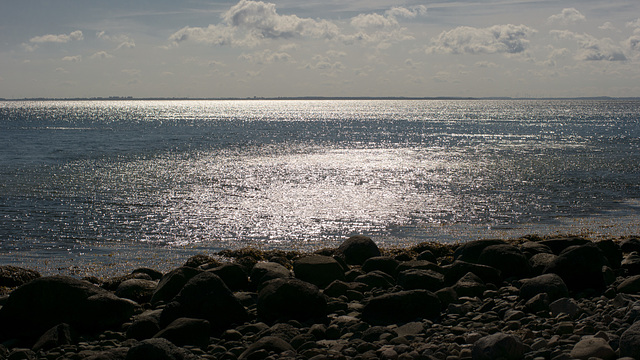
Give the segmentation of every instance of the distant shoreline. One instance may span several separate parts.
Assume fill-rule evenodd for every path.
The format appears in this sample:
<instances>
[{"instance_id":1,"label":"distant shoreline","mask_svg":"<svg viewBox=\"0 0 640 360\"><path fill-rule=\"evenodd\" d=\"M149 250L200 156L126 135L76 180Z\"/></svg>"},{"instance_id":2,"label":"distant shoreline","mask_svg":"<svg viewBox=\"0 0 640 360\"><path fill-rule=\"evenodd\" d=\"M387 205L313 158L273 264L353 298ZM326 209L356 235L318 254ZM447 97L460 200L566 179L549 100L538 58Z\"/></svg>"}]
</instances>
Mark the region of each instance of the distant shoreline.
<instances>
[{"instance_id":1,"label":"distant shoreline","mask_svg":"<svg viewBox=\"0 0 640 360\"><path fill-rule=\"evenodd\" d=\"M215 97L209 98L205 97L201 98L195 97L129 97L110 96L112 97L98 97L56 98L41 97L35 98L18 98L12 99L0 98L0 101L186 101L190 100L197 101L224 101L235 100L233 101L252 100L329 100L338 101L343 100L347 101L352 100L602 100L604 101L617 100L621 101L640 100L640 97L610 97L606 96L588 97L482 97L457 97L453 96L433 97L369 97L365 96L343 97L310 96L290 97Z\"/></svg>"}]
</instances>

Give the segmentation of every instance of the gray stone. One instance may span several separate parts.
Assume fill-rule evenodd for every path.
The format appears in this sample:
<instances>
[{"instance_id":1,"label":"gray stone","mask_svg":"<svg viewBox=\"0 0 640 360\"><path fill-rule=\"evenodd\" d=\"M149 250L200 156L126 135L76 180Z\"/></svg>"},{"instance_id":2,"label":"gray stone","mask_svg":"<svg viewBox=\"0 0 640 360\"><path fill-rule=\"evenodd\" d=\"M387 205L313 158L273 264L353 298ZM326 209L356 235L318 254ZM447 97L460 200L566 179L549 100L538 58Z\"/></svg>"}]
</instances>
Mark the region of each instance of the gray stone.
<instances>
[{"instance_id":1,"label":"gray stone","mask_svg":"<svg viewBox=\"0 0 640 360\"><path fill-rule=\"evenodd\" d=\"M525 352L525 346L517 336L502 333L497 333L482 338L475 342L472 348L472 360L492 360L496 359L513 360L522 359Z\"/></svg>"},{"instance_id":2,"label":"gray stone","mask_svg":"<svg viewBox=\"0 0 640 360\"><path fill-rule=\"evenodd\" d=\"M292 276L291 272L287 268L282 265L278 263L272 262L261 262L256 264L251 271L250 278L251 282L255 287L259 287L263 283L274 279L283 278L291 278Z\"/></svg>"},{"instance_id":3,"label":"gray stone","mask_svg":"<svg viewBox=\"0 0 640 360\"><path fill-rule=\"evenodd\" d=\"M362 271L369 272L377 270L382 271L392 276L396 276L396 270L400 262L392 257L386 256L375 256L377 257L372 257L366 260L362 267Z\"/></svg>"},{"instance_id":4,"label":"gray stone","mask_svg":"<svg viewBox=\"0 0 640 360\"><path fill-rule=\"evenodd\" d=\"M43 334L34 345L32 348L36 352L41 350L46 351L59 346L72 344L75 339L75 333L69 325L64 323L56 326L52 328Z\"/></svg>"},{"instance_id":5,"label":"gray stone","mask_svg":"<svg viewBox=\"0 0 640 360\"><path fill-rule=\"evenodd\" d=\"M336 251L336 255L342 257L348 265L361 265L368 259L372 257L380 256L380 251L377 245L368 236L357 235L349 238L340 245Z\"/></svg>"},{"instance_id":6,"label":"gray stone","mask_svg":"<svg viewBox=\"0 0 640 360\"><path fill-rule=\"evenodd\" d=\"M444 286L444 277L441 273L430 270L418 269L409 269L398 274L397 283L406 290L421 289L432 291L436 291L440 289Z\"/></svg>"},{"instance_id":7,"label":"gray stone","mask_svg":"<svg viewBox=\"0 0 640 360\"><path fill-rule=\"evenodd\" d=\"M640 322L635 322L626 330L622 334L619 341L619 353L620 357L631 357L636 359L640 359Z\"/></svg>"},{"instance_id":8,"label":"gray stone","mask_svg":"<svg viewBox=\"0 0 640 360\"><path fill-rule=\"evenodd\" d=\"M563 297L567 297L569 294L568 288L560 276L553 274L545 274L532 278L523 280L522 285L519 292L519 296L524 299L527 300L542 292L548 294L550 300L553 301Z\"/></svg>"},{"instance_id":9,"label":"gray stone","mask_svg":"<svg viewBox=\"0 0 640 360\"><path fill-rule=\"evenodd\" d=\"M474 274L470 272L457 281L453 288L458 296L459 297L465 296L474 297L481 297L484 292L487 288L483 281L479 277Z\"/></svg>"},{"instance_id":10,"label":"gray stone","mask_svg":"<svg viewBox=\"0 0 640 360\"><path fill-rule=\"evenodd\" d=\"M42 276L36 271L10 265L2 265L0 268L0 287L13 287L20 286Z\"/></svg>"},{"instance_id":11,"label":"gray stone","mask_svg":"<svg viewBox=\"0 0 640 360\"><path fill-rule=\"evenodd\" d=\"M587 360L591 358L598 358L604 360L612 360L617 358L615 351L611 347L605 339L594 337L589 337L583 339L576 344L570 352L570 356L576 359Z\"/></svg>"},{"instance_id":12,"label":"gray stone","mask_svg":"<svg viewBox=\"0 0 640 360\"><path fill-rule=\"evenodd\" d=\"M412 290L389 293L374 297L365 305L362 311L362 319L369 324L382 325L407 322L419 319L430 319L439 317L441 305L439 298L432 292L425 290Z\"/></svg>"},{"instance_id":13,"label":"gray stone","mask_svg":"<svg viewBox=\"0 0 640 360\"><path fill-rule=\"evenodd\" d=\"M328 256L314 255L302 257L296 260L293 265L295 277L299 279L313 284L319 287L323 288L325 287L335 280L344 280L344 270L340 264L333 258Z\"/></svg>"},{"instance_id":14,"label":"gray stone","mask_svg":"<svg viewBox=\"0 0 640 360\"><path fill-rule=\"evenodd\" d=\"M277 354L280 354L286 351L295 351L295 349L286 341L278 337L272 336L265 336L249 346L239 357L240 360L260 360L264 358L264 354L268 355L271 351Z\"/></svg>"},{"instance_id":15,"label":"gray stone","mask_svg":"<svg viewBox=\"0 0 640 360\"><path fill-rule=\"evenodd\" d=\"M621 283L617 286L617 291L620 293L632 294L636 294L640 293L640 275L634 275L636 276L632 276L628 277Z\"/></svg>"},{"instance_id":16,"label":"gray stone","mask_svg":"<svg viewBox=\"0 0 640 360\"><path fill-rule=\"evenodd\" d=\"M129 299L135 301L139 303L145 303L150 302L153 295L158 284L156 281L139 279L130 279L120 283L115 292L115 295L120 297Z\"/></svg>"},{"instance_id":17,"label":"gray stone","mask_svg":"<svg viewBox=\"0 0 640 360\"><path fill-rule=\"evenodd\" d=\"M495 239L482 239L468 242L458 247L454 252L454 259L473 263L477 263L479 257L481 253L486 247L494 245L499 245L506 244L505 240Z\"/></svg>"},{"instance_id":18,"label":"gray stone","mask_svg":"<svg viewBox=\"0 0 640 360\"><path fill-rule=\"evenodd\" d=\"M155 304L161 301L167 302L172 300L180 291L185 284L193 277L204 271L190 267L179 267L164 275L158 284L151 299L151 303Z\"/></svg>"},{"instance_id":19,"label":"gray stone","mask_svg":"<svg viewBox=\"0 0 640 360\"><path fill-rule=\"evenodd\" d=\"M528 260L524 254L515 246L506 244L502 244L498 245L492 245L483 249L478 258L478 263L496 268L500 271L503 279L514 277L519 278L531 276L531 269Z\"/></svg>"},{"instance_id":20,"label":"gray stone","mask_svg":"<svg viewBox=\"0 0 640 360\"><path fill-rule=\"evenodd\" d=\"M154 337L157 338L164 338L170 341L174 344L178 346L192 345L202 347L206 347L209 341L209 335L211 328L210 324L207 320L188 318L179 318L174 321L165 328L158 332Z\"/></svg>"},{"instance_id":21,"label":"gray stone","mask_svg":"<svg viewBox=\"0 0 640 360\"><path fill-rule=\"evenodd\" d=\"M566 314L573 318L577 317L582 311L577 303L574 299L565 297L552 302L549 306L550 310L554 316L561 314Z\"/></svg>"},{"instance_id":22,"label":"gray stone","mask_svg":"<svg viewBox=\"0 0 640 360\"><path fill-rule=\"evenodd\" d=\"M127 353L126 360L194 360L198 358L187 350L177 347L168 340L163 338L155 338L141 341L141 342L131 347Z\"/></svg>"},{"instance_id":23,"label":"gray stone","mask_svg":"<svg viewBox=\"0 0 640 360\"><path fill-rule=\"evenodd\" d=\"M308 320L318 320L321 322L326 318L327 312L327 302L325 297L316 286L298 279L293 278L289 279L275 279L267 282L258 294L257 306L258 316L266 321L270 322L280 319L291 319L303 321Z\"/></svg>"}]
</instances>

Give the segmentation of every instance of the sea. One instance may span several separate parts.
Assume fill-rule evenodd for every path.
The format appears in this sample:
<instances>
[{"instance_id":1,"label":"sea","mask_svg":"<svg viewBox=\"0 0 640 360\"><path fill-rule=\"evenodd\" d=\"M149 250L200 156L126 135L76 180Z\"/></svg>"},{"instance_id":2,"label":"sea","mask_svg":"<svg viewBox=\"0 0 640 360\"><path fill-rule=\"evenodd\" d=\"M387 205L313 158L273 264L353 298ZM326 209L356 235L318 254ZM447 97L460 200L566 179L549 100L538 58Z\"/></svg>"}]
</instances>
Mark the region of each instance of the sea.
<instances>
[{"instance_id":1,"label":"sea","mask_svg":"<svg viewBox=\"0 0 640 360\"><path fill-rule=\"evenodd\" d=\"M605 99L541 100L192 100L0 101L0 265L22 266L50 274L110 276L149 266L164 271L182 264L191 255L245 247L305 251L337 246L349 236L357 234L369 235L381 247L408 246L425 241L451 243L483 238L515 238L533 233L541 236L575 234L596 239L640 234L640 100Z\"/></svg>"}]
</instances>

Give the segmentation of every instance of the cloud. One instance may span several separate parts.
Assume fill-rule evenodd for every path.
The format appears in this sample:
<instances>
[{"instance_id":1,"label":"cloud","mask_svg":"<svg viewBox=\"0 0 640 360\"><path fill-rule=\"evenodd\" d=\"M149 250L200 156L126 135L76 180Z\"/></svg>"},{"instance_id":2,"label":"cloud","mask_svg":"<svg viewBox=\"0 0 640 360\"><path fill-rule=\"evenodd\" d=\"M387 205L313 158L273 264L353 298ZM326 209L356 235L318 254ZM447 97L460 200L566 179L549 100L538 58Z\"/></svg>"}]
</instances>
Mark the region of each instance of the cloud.
<instances>
[{"instance_id":1,"label":"cloud","mask_svg":"<svg viewBox=\"0 0 640 360\"><path fill-rule=\"evenodd\" d=\"M215 45L255 46L263 39L316 38L333 38L339 34L338 27L334 24L325 20L316 20L308 18L301 18L295 15L281 15L277 13L275 4L260 1L242 0L222 15L223 22L219 24L212 24L205 28L201 27L185 27L170 36L169 40L176 44L187 40Z\"/></svg>"},{"instance_id":2,"label":"cloud","mask_svg":"<svg viewBox=\"0 0 640 360\"><path fill-rule=\"evenodd\" d=\"M353 27L361 29L370 28L381 29L395 27L399 25L395 17L391 17L385 16L378 14L360 14L350 20L352 21L350 23Z\"/></svg>"},{"instance_id":3,"label":"cloud","mask_svg":"<svg viewBox=\"0 0 640 360\"><path fill-rule=\"evenodd\" d=\"M123 48L135 48L135 40L126 35L109 35L104 31L100 31L95 35L100 39L116 43L118 43L116 50Z\"/></svg>"},{"instance_id":4,"label":"cloud","mask_svg":"<svg viewBox=\"0 0 640 360\"><path fill-rule=\"evenodd\" d=\"M291 55L285 52L274 52L268 49L266 49L261 52L257 52L250 54L242 54L240 57L241 60L247 61L255 63L262 64L278 62L286 62L291 61L292 58Z\"/></svg>"},{"instance_id":5,"label":"cloud","mask_svg":"<svg viewBox=\"0 0 640 360\"><path fill-rule=\"evenodd\" d=\"M79 62L82 60L82 56L80 55L76 55L74 56L66 56L61 59L64 61L75 62Z\"/></svg>"},{"instance_id":6,"label":"cloud","mask_svg":"<svg viewBox=\"0 0 640 360\"><path fill-rule=\"evenodd\" d=\"M624 45L632 52L636 52L640 53L640 28L638 28L634 30L634 34L626 40L624 41Z\"/></svg>"},{"instance_id":7,"label":"cloud","mask_svg":"<svg viewBox=\"0 0 640 360\"><path fill-rule=\"evenodd\" d=\"M497 25L486 28L477 28L465 26L458 27L452 30L442 32L438 38L432 39L433 45L427 49L427 53L471 54L485 54L504 53L513 54L525 52L529 44L528 37L537 32L536 30L523 25L505 24L507 25Z\"/></svg>"},{"instance_id":8,"label":"cloud","mask_svg":"<svg viewBox=\"0 0 640 360\"><path fill-rule=\"evenodd\" d=\"M548 18L548 23L559 23L563 25L569 25L584 21L586 20L586 17L575 8L564 8L560 14L553 15Z\"/></svg>"},{"instance_id":9,"label":"cloud","mask_svg":"<svg viewBox=\"0 0 640 360\"><path fill-rule=\"evenodd\" d=\"M106 51L99 51L90 56L91 59L102 59L113 58L113 55L108 54Z\"/></svg>"},{"instance_id":10,"label":"cloud","mask_svg":"<svg viewBox=\"0 0 640 360\"><path fill-rule=\"evenodd\" d=\"M598 27L598 28L602 30L606 30L617 31L617 29L612 23L607 21L602 25Z\"/></svg>"},{"instance_id":11,"label":"cloud","mask_svg":"<svg viewBox=\"0 0 640 360\"><path fill-rule=\"evenodd\" d=\"M57 35L49 34L41 36L37 36L30 39L29 42L36 44L47 43L66 43L70 41L79 40L83 40L83 33L79 29L68 34L61 34Z\"/></svg>"},{"instance_id":12,"label":"cloud","mask_svg":"<svg viewBox=\"0 0 640 360\"><path fill-rule=\"evenodd\" d=\"M579 47L578 51L575 56L576 60L591 61L622 61L627 60L622 47L609 38L605 38L599 39L585 33L581 34L563 30L554 30L550 33L560 39L576 41Z\"/></svg>"},{"instance_id":13,"label":"cloud","mask_svg":"<svg viewBox=\"0 0 640 360\"><path fill-rule=\"evenodd\" d=\"M635 28L640 28L640 18L638 18L634 20L626 23L627 28L628 27Z\"/></svg>"}]
</instances>

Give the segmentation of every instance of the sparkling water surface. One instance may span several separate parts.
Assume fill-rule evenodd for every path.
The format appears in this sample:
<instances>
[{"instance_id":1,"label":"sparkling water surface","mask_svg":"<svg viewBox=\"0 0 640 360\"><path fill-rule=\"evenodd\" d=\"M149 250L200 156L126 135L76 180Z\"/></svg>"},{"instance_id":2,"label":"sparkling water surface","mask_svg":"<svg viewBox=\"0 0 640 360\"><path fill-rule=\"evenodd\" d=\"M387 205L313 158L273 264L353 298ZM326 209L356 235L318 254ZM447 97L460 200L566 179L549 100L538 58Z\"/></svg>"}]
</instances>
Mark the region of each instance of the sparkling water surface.
<instances>
[{"instance_id":1,"label":"sparkling water surface","mask_svg":"<svg viewBox=\"0 0 640 360\"><path fill-rule=\"evenodd\" d=\"M248 101L94 101L0 102L0 264L16 264L38 269L46 273L127 271L137 266L171 267L183 262L189 254L250 246L266 249L309 250L336 245L351 234L368 234L382 246L406 245L429 240L448 242L487 237L508 237L529 234L582 233L595 237L640 234L640 102L616 100L429 101L425 100Z\"/></svg>"}]
</instances>

